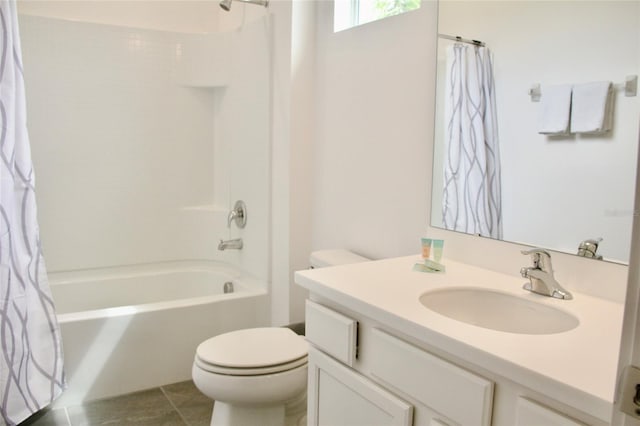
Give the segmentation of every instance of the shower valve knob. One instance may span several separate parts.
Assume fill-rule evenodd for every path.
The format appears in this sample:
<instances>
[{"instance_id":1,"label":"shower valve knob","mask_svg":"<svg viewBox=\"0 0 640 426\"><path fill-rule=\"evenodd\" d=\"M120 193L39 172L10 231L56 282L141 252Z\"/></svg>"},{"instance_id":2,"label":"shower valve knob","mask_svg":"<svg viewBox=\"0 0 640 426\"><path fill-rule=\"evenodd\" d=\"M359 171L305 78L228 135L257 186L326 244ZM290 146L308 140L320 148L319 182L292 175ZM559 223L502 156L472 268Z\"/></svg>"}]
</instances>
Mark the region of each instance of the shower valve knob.
<instances>
[{"instance_id":1,"label":"shower valve knob","mask_svg":"<svg viewBox=\"0 0 640 426\"><path fill-rule=\"evenodd\" d=\"M238 200L235 204L233 210L231 210L229 214L227 220L229 229L231 226L232 222L235 222L236 226L241 229L245 227L247 219L246 205L242 200Z\"/></svg>"}]
</instances>

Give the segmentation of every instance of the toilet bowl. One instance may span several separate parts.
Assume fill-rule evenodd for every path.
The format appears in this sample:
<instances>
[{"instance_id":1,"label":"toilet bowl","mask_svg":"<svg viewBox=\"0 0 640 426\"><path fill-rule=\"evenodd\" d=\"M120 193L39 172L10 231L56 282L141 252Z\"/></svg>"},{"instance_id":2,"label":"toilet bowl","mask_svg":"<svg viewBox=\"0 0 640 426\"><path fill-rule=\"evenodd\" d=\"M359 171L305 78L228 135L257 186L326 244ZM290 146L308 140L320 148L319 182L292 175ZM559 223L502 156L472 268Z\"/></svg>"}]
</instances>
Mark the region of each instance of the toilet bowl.
<instances>
[{"instance_id":1,"label":"toilet bowl","mask_svg":"<svg viewBox=\"0 0 640 426\"><path fill-rule=\"evenodd\" d=\"M291 418L294 411L304 414L307 368L307 344L303 337L286 328L267 327L240 330L219 335L203 342L198 346L192 369L193 381L200 391L215 401L211 424L216 426L223 425L263 425L284 426L287 413Z\"/></svg>"},{"instance_id":2,"label":"toilet bowl","mask_svg":"<svg viewBox=\"0 0 640 426\"><path fill-rule=\"evenodd\" d=\"M250 425L273 426L297 426L303 424L306 410L307 359L308 345L303 336L298 335L289 328L264 327L233 331L210 338L198 346L192 368L192 377L195 385L202 393L215 401L211 422L211 426L241 426ZM344 250L325 250L312 253L310 261L313 267L321 267L369 260Z\"/></svg>"}]
</instances>

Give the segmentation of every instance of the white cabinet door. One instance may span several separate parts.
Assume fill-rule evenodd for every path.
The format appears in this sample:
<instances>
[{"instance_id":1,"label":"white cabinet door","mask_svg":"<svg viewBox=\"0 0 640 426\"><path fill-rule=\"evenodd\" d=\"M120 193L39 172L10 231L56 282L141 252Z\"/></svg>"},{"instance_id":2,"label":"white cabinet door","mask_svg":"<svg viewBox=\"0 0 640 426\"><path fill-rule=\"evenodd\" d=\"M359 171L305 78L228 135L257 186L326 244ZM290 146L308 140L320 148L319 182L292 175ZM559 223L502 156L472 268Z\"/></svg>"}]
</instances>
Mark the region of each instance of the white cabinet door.
<instances>
[{"instance_id":1,"label":"white cabinet door","mask_svg":"<svg viewBox=\"0 0 640 426\"><path fill-rule=\"evenodd\" d=\"M308 420L308 426L412 426L413 407L407 403L350 369L346 367L314 348L309 349Z\"/></svg>"}]
</instances>

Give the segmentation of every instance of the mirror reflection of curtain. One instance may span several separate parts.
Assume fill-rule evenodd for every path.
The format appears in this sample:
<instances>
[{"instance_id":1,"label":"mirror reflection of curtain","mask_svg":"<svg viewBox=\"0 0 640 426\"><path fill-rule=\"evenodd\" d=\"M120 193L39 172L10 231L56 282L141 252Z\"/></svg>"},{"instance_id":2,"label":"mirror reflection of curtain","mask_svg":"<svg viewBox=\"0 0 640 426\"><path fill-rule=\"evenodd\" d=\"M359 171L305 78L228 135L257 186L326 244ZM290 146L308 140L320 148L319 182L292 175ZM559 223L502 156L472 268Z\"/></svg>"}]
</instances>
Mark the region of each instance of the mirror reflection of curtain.
<instances>
[{"instance_id":1,"label":"mirror reflection of curtain","mask_svg":"<svg viewBox=\"0 0 640 426\"><path fill-rule=\"evenodd\" d=\"M500 166L494 80L493 75L493 60L491 52L485 47L456 43L447 49L447 78L445 92L445 134L446 138L443 201L443 225L447 229L502 239L502 232Z\"/></svg>"},{"instance_id":2,"label":"mirror reflection of curtain","mask_svg":"<svg viewBox=\"0 0 640 426\"><path fill-rule=\"evenodd\" d=\"M61 339L41 250L36 213L33 172L26 123L25 96L16 5L14 0L1 0L0 5L0 250L0 420L0 424L15 425L53 401L62 392L64 386Z\"/></svg>"}]
</instances>

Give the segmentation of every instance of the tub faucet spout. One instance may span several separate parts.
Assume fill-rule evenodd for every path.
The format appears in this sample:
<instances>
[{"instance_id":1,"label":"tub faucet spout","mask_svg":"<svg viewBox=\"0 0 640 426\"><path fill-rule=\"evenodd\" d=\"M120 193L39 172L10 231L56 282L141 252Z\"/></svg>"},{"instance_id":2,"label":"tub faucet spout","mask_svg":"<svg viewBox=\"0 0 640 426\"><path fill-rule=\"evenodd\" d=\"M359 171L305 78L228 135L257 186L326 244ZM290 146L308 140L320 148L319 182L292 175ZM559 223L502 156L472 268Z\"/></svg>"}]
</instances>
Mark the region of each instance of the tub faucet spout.
<instances>
[{"instance_id":1,"label":"tub faucet spout","mask_svg":"<svg viewBox=\"0 0 640 426\"><path fill-rule=\"evenodd\" d=\"M218 250L224 251L222 250L232 249L239 250L243 248L243 240L240 238L236 238L238 239L224 240L221 239L219 244L218 246Z\"/></svg>"}]
</instances>

